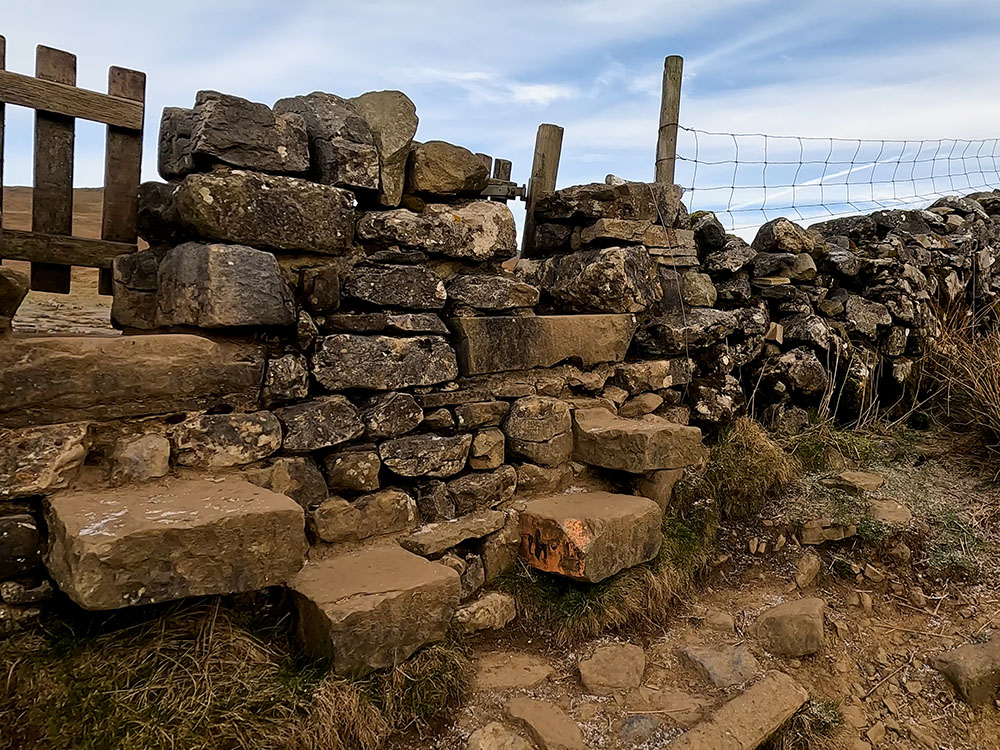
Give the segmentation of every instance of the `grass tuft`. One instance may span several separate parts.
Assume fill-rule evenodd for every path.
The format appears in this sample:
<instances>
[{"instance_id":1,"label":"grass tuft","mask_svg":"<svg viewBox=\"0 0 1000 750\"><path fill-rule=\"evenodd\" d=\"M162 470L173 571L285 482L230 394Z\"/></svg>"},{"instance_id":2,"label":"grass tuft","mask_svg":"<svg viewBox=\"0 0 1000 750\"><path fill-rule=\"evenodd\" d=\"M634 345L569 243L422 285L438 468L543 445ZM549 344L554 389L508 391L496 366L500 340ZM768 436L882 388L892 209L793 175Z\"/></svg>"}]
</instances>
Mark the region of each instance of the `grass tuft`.
<instances>
[{"instance_id":1,"label":"grass tuft","mask_svg":"<svg viewBox=\"0 0 1000 750\"><path fill-rule=\"evenodd\" d=\"M844 723L839 703L829 699L813 699L773 737L761 746L761 750L817 750L830 747L829 740Z\"/></svg>"},{"instance_id":2,"label":"grass tuft","mask_svg":"<svg viewBox=\"0 0 1000 750\"><path fill-rule=\"evenodd\" d=\"M428 647L398 668L353 681L338 678L324 665L302 660L291 645L287 618L274 612L274 622L260 622L273 615L258 609L254 622L214 601L139 610L112 616L79 615L75 621L55 621L52 630L33 631L0 641L0 662L7 666L0 686L0 750L75 748L224 750L247 747L274 750L380 750L395 733L425 726L459 704L465 685L466 660L458 649L442 645Z\"/></svg>"},{"instance_id":3,"label":"grass tuft","mask_svg":"<svg viewBox=\"0 0 1000 750\"><path fill-rule=\"evenodd\" d=\"M860 465L867 465L885 457L885 448L883 443L871 434L855 430L836 429L829 420L812 425L802 432L787 439L783 445L799 462L806 472L822 472L832 469L831 459L839 457Z\"/></svg>"},{"instance_id":4,"label":"grass tuft","mask_svg":"<svg viewBox=\"0 0 1000 750\"><path fill-rule=\"evenodd\" d=\"M696 490L700 494L708 493L715 499L725 517L738 520L750 518L761 510L768 501L785 490L799 476L800 468L796 460L782 449L759 424L747 417L741 417L723 431L717 444L712 448L708 464Z\"/></svg>"}]
</instances>

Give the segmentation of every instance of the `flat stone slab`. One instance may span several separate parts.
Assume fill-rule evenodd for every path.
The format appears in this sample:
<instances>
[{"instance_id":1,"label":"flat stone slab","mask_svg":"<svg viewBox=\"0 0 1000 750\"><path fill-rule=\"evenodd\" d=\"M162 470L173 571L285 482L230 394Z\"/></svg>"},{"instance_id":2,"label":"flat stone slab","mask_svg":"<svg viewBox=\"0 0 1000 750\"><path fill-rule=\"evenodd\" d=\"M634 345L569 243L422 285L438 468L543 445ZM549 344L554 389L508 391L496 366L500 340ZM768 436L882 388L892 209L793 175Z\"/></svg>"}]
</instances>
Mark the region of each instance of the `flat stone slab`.
<instances>
[{"instance_id":1,"label":"flat stone slab","mask_svg":"<svg viewBox=\"0 0 1000 750\"><path fill-rule=\"evenodd\" d=\"M506 521L505 512L497 510L485 510L468 514L457 519L427 524L400 542L405 548L419 555L430 556L437 555L469 539L481 538L503 527Z\"/></svg>"},{"instance_id":2,"label":"flat stone slab","mask_svg":"<svg viewBox=\"0 0 1000 750\"><path fill-rule=\"evenodd\" d=\"M689 662L707 679L718 688L726 688L748 682L758 674L760 667L758 662L744 644L736 645L725 645L715 644L710 646L687 646L681 649L681 654Z\"/></svg>"},{"instance_id":3,"label":"flat stone slab","mask_svg":"<svg viewBox=\"0 0 1000 750\"><path fill-rule=\"evenodd\" d=\"M634 317L629 314L596 314L590 315L527 316L521 317L488 316L450 319L450 326L457 338L456 347L460 372L463 376L553 366L566 360L578 362L586 368L603 362L618 362L624 359L636 326Z\"/></svg>"},{"instance_id":4,"label":"flat stone slab","mask_svg":"<svg viewBox=\"0 0 1000 750\"><path fill-rule=\"evenodd\" d=\"M662 541L662 512L657 504L648 498L600 492L586 492L549 496L530 501L520 515L521 542L520 555L534 568L579 580L598 582L623 570L653 559L658 552Z\"/></svg>"},{"instance_id":5,"label":"flat stone slab","mask_svg":"<svg viewBox=\"0 0 1000 750\"><path fill-rule=\"evenodd\" d=\"M553 669L545 659L535 655L518 652L494 652L483 655L476 664L473 686L479 690L504 690L529 689L538 686L552 675Z\"/></svg>"},{"instance_id":6,"label":"flat stone slab","mask_svg":"<svg viewBox=\"0 0 1000 750\"><path fill-rule=\"evenodd\" d=\"M586 746L579 726L558 706L552 703L522 696L509 700L505 708L508 719L524 727L535 743L542 750L585 750Z\"/></svg>"},{"instance_id":7,"label":"flat stone slab","mask_svg":"<svg viewBox=\"0 0 1000 750\"><path fill-rule=\"evenodd\" d=\"M459 603L461 585L459 574L447 566L429 561L392 544L345 552L325 560L308 562L290 583L298 614L296 637L305 652L315 658L330 659L337 674L359 676L400 663L424 645L444 638L449 623Z\"/></svg>"},{"instance_id":8,"label":"flat stone slab","mask_svg":"<svg viewBox=\"0 0 1000 750\"><path fill-rule=\"evenodd\" d=\"M0 427L21 427L85 420L105 420L148 415L200 410L222 404L241 407L257 404L264 370L264 359L260 347L216 342L199 336L180 334L101 337L9 337L0 348Z\"/></svg>"},{"instance_id":9,"label":"flat stone slab","mask_svg":"<svg viewBox=\"0 0 1000 750\"><path fill-rule=\"evenodd\" d=\"M636 473L668 469L677 469L700 463L707 457L707 452L701 441L700 428L672 423L651 415L641 419L627 419L616 416L606 409L595 408L578 410L574 413L575 459L590 465Z\"/></svg>"},{"instance_id":10,"label":"flat stone slab","mask_svg":"<svg viewBox=\"0 0 1000 750\"><path fill-rule=\"evenodd\" d=\"M633 644L611 644L597 648L591 657L580 662L579 669L581 680L588 693L596 695L611 695L631 689L638 688L641 683L646 663L646 659L642 648Z\"/></svg>"},{"instance_id":11,"label":"flat stone slab","mask_svg":"<svg viewBox=\"0 0 1000 750\"><path fill-rule=\"evenodd\" d=\"M307 547L303 508L290 498L237 479L217 480L170 480L112 490L62 492L49 499L46 514L51 544L45 562L61 590L86 610L104 610L197 596L243 592L284 583L301 568Z\"/></svg>"},{"instance_id":12,"label":"flat stone slab","mask_svg":"<svg viewBox=\"0 0 1000 750\"><path fill-rule=\"evenodd\" d=\"M699 724L670 743L669 750L752 750L760 745L797 713L809 698L809 694L788 675L777 671L772 671L763 679L719 708L710 719Z\"/></svg>"}]
</instances>

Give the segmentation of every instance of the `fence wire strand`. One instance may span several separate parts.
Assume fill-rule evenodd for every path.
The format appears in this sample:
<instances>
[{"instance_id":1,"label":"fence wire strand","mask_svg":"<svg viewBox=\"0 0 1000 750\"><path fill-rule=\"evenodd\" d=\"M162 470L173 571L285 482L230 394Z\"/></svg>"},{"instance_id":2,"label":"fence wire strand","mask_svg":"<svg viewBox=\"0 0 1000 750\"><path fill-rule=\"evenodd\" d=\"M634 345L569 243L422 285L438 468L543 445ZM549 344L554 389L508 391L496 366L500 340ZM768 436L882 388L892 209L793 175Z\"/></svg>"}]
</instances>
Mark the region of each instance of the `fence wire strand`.
<instances>
[{"instance_id":1,"label":"fence wire strand","mask_svg":"<svg viewBox=\"0 0 1000 750\"><path fill-rule=\"evenodd\" d=\"M874 210L916 207L948 194L963 194L1000 188L1000 139L858 139L715 132L680 126L675 166L676 182L684 187L689 210L713 210L729 231L752 229L773 218L786 216L804 223Z\"/></svg>"}]
</instances>

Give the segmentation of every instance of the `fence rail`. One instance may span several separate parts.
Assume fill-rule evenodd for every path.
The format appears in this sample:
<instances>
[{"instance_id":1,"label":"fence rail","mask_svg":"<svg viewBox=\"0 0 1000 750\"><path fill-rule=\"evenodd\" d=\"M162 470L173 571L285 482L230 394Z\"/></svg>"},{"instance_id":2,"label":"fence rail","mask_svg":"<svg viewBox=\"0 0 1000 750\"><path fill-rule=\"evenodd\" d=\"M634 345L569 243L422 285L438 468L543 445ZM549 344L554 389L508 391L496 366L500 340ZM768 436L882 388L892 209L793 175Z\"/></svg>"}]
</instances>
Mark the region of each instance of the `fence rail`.
<instances>
[{"instance_id":1,"label":"fence rail","mask_svg":"<svg viewBox=\"0 0 1000 750\"><path fill-rule=\"evenodd\" d=\"M111 294L110 266L114 256L137 250L136 217L144 116L145 73L118 67L110 67L107 94L76 87L76 57L71 53L43 46L36 47L36 73L33 77L5 70L6 40L0 35L0 259L30 260L32 290L69 294L72 265L100 268L100 293ZM17 231L2 228L3 147L6 103L35 109L34 168L31 232ZM101 240L73 237L72 227L75 121L78 117L107 125Z\"/></svg>"}]
</instances>

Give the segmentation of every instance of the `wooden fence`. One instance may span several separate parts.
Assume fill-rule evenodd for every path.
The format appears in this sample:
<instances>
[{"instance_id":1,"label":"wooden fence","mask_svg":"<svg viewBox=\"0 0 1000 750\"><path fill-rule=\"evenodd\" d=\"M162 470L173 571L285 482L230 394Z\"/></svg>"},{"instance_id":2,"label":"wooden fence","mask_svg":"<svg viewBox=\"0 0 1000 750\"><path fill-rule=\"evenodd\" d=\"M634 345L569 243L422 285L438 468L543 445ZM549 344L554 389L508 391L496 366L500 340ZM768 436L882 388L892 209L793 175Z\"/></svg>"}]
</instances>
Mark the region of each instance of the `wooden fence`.
<instances>
[{"instance_id":1,"label":"wooden fence","mask_svg":"<svg viewBox=\"0 0 1000 750\"><path fill-rule=\"evenodd\" d=\"M100 293L111 294L110 265L115 256L137 250L136 215L144 119L145 73L111 66L106 94L76 87L76 57L71 53L43 46L36 48L36 72L34 77L5 70L5 39L0 35L0 218L2 214L5 103L35 109L34 170L31 232L4 229L0 220L0 259L31 261L31 286L32 290L69 294L72 265L100 268ZM72 236L74 145L76 117L107 125L101 240Z\"/></svg>"}]
</instances>

